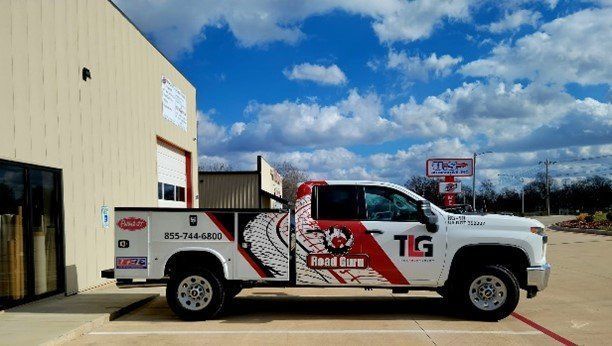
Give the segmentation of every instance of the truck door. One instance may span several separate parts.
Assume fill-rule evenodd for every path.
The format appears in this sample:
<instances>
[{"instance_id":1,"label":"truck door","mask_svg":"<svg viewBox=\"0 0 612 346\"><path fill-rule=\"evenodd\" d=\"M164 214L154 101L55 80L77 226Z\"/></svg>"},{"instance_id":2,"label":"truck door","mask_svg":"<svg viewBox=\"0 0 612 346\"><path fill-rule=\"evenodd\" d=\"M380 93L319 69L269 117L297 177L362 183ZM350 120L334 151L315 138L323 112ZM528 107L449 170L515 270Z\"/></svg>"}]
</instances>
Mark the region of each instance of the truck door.
<instances>
[{"instance_id":1,"label":"truck door","mask_svg":"<svg viewBox=\"0 0 612 346\"><path fill-rule=\"evenodd\" d=\"M383 275L388 276L393 274L397 269L412 286L431 286L436 284L444 263L446 239L445 229L441 229L435 233L428 232L425 226L417 220L417 206L416 201L400 191L388 187L378 186L363 186L365 208L362 222L366 230L375 241L376 245L370 248L364 246L363 251L368 254L373 265L381 258L375 254L382 248L386 258L390 259L394 266L381 266Z\"/></svg>"},{"instance_id":2,"label":"truck door","mask_svg":"<svg viewBox=\"0 0 612 346\"><path fill-rule=\"evenodd\" d=\"M299 284L325 285L376 286L394 286L407 285L408 281L397 267L395 263L378 241L378 230L371 231L363 222L365 210L363 187L352 185L334 185L320 184L312 187L312 193L308 192L309 186L305 185L296 204L296 279Z\"/></svg>"}]
</instances>

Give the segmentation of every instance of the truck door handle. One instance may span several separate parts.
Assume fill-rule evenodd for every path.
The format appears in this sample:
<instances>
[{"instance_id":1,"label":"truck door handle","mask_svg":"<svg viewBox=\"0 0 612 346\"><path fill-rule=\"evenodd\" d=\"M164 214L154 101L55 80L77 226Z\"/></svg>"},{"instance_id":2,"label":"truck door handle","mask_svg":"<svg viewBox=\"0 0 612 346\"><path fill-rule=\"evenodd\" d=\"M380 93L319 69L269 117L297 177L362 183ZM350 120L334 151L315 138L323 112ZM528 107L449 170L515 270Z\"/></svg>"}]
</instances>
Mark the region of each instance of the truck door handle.
<instances>
[{"instance_id":1,"label":"truck door handle","mask_svg":"<svg viewBox=\"0 0 612 346\"><path fill-rule=\"evenodd\" d=\"M369 229L364 232L367 234L383 234L384 232L382 230L378 229Z\"/></svg>"}]
</instances>

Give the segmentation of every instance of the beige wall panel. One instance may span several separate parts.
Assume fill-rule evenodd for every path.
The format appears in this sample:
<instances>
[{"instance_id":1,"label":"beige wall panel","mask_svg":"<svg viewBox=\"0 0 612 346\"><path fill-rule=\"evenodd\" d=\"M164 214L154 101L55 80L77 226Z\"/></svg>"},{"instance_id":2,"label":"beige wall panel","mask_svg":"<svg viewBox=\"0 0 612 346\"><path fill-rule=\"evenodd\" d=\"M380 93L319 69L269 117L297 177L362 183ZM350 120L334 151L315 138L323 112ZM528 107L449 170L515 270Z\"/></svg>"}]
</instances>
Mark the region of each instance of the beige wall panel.
<instances>
[{"instance_id":1,"label":"beige wall panel","mask_svg":"<svg viewBox=\"0 0 612 346\"><path fill-rule=\"evenodd\" d=\"M19 1L0 0L6 12L0 13L0 43L12 53L0 61L0 72L10 88L10 92L0 92L2 114L14 114L6 124L15 123L0 130L2 137L15 139L0 145L0 157L60 168L63 175L65 252L67 291L73 292L101 283L98 272L113 265L113 231L102 227L100 219L100 206L157 206L156 145L158 135L192 154L192 178L193 198L197 193L197 144L193 139L197 135L196 120L195 89L107 0L41 0ZM188 133L162 118L161 111L161 75L167 77L186 94L188 102ZM85 82L81 78L81 69L85 66L91 70L92 79Z\"/></svg>"},{"instance_id":2,"label":"beige wall panel","mask_svg":"<svg viewBox=\"0 0 612 346\"><path fill-rule=\"evenodd\" d=\"M0 139L0 158L10 159L14 159L15 151L14 140L15 142L15 121L13 109L13 91L11 86L13 83L12 58L12 29L11 4L10 0L0 0L0 6L3 10L0 13L0 42L4 43L3 49L0 53L0 82Z\"/></svg>"},{"instance_id":3,"label":"beige wall panel","mask_svg":"<svg viewBox=\"0 0 612 346\"><path fill-rule=\"evenodd\" d=\"M100 127L101 136L100 140L101 174L101 186L112 186L111 174L112 169L109 165L111 154L109 143L105 143L105 139L111 138L112 134L111 129L110 102L109 91L112 86L110 79L111 74L109 73L111 65L109 64L110 48L108 34L110 12L106 6L101 2L97 2L99 15L98 27L100 38L100 55L99 68L102 73L110 77L100 81L101 85L99 97L101 106L100 117ZM101 251L99 265L110 269L113 265L113 233L111 228L107 229L101 229L102 239L98 241L98 247ZM102 193L102 199L101 204L106 206L113 205L110 199L112 195L108 189L99 189Z\"/></svg>"},{"instance_id":4,"label":"beige wall panel","mask_svg":"<svg viewBox=\"0 0 612 346\"><path fill-rule=\"evenodd\" d=\"M13 71L13 107L15 123L15 159L20 160L31 159L32 147L30 131L29 105L28 68L28 46L27 42L28 36L27 17L28 19L26 2L18 0L13 0L11 3L11 20L12 35L11 39Z\"/></svg>"},{"instance_id":5,"label":"beige wall panel","mask_svg":"<svg viewBox=\"0 0 612 346\"><path fill-rule=\"evenodd\" d=\"M57 109L58 91L56 49L55 2L49 1L43 1L41 11L42 26L43 30L42 35L43 93L43 102L44 146L46 161L56 167L60 165L59 152L59 114Z\"/></svg>"},{"instance_id":6,"label":"beige wall panel","mask_svg":"<svg viewBox=\"0 0 612 346\"><path fill-rule=\"evenodd\" d=\"M27 5L27 24L28 38L27 42L28 56L28 70L29 106L30 136L32 151L32 155L29 159L35 162L45 162L46 157L45 152L45 122L43 110L43 101L44 97L43 90L42 45L42 10L40 1L26 1Z\"/></svg>"},{"instance_id":7,"label":"beige wall panel","mask_svg":"<svg viewBox=\"0 0 612 346\"><path fill-rule=\"evenodd\" d=\"M70 110L70 89L68 81L69 77L69 63L67 51L68 43L70 40L67 25L67 5L66 1L54 1L55 29L55 56L57 103L56 114L58 122L59 164L62 168L64 195L64 206L73 205L73 169L66 169L71 167L71 137L69 133L71 117ZM65 262L67 266L73 266L75 262L74 240L75 232L65 232L65 244L72 244L65 247ZM65 208L64 215L64 230L75 229L74 222L75 215L72 208ZM68 284L67 291L72 293L76 288L76 284L72 284L75 278L72 276L66 278Z\"/></svg>"}]
</instances>

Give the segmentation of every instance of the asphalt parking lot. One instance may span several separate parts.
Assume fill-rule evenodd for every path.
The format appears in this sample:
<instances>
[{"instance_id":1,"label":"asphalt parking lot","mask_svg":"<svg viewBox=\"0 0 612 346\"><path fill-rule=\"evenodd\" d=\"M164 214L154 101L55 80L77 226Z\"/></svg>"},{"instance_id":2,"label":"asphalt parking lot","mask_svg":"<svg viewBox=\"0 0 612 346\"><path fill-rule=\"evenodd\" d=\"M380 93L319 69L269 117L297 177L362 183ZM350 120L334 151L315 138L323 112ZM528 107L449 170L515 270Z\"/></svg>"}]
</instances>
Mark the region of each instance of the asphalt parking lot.
<instances>
[{"instance_id":1,"label":"asphalt parking lot","mask_svg":"<svg viewBox=\"0 0 612 346\"><path fill-rule=\"evenodd\" d=\"M612 261L612 237L549 231L550 238L548 256L554 270L547 289L534 299L526 300L524 291L515 314L499 322L477 322L460 319L446 307L436 293L414 292L407 294L392 294L389 290L337 289L253 289L243 291L217 320L200 322L184 322L175 317L167 306L164 296L71 342L75 344L160 344L164 343L227 344L371 344L469 344L552 344L565 343L588 344L609 344L612 339Z\"/></svg>"}]
</instances>

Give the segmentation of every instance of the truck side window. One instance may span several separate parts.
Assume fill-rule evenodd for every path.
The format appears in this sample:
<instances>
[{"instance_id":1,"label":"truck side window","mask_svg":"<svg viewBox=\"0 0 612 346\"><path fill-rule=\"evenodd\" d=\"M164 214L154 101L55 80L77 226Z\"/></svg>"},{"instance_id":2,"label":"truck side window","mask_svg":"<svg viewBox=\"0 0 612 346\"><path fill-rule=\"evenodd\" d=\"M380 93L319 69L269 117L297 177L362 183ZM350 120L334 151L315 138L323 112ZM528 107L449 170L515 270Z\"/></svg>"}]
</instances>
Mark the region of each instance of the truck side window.
<instances>
[{"instance_id":1,"label":"truck side window","mask_svg":"<svg viewBox=\"0 0 612 346\"><path fill-rule=\"evenodd\" d=\"M359 210L358 189L354 186L332 185L325 186L317 186L317 210L313 214L317 219L326 220L355 220L359 219Z\"/></svg>"},{"instance_id":2,"label":"truck side window","mask_svg":"<svg viewBox=\"0 0 612 346\"><path fill-rule=\"evenodd\" d=\"M365 189L366 216L366 220L371 221L417 221L417 207L415 202L403 194L392 189L381 187L366 186Z\"/></svg>"}]
</instances>

